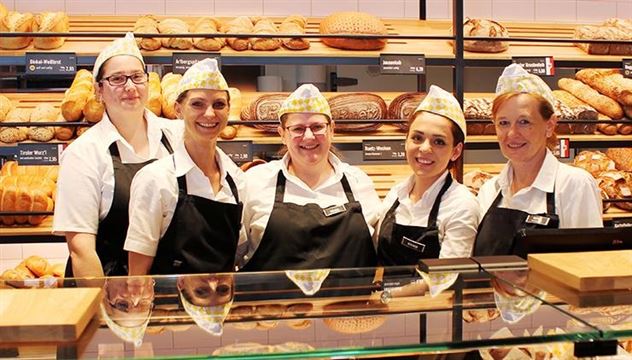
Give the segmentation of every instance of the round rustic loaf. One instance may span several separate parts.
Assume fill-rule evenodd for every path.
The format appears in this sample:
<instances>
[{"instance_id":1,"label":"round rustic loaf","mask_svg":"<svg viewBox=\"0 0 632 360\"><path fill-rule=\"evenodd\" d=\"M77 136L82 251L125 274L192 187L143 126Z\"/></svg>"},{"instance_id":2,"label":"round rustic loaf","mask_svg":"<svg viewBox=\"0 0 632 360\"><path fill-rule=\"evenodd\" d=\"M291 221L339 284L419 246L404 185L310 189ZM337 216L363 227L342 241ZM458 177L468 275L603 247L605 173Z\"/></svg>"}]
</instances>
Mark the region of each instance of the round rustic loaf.
<instances>
[{"instance_id":1,"label":"round rustic loaf","mask_svg":"<svg viewBox=\"0 0 632 360\"><path fill-rule=\"evenodd\" d=\"M504 38L509 37L509 33L505 27L496 21L484 19L471 19L467 18L463 25L464 27L463 32L465 37L499 37ZM475 52L482 52L495 53L504 51L508 49L509 44L505 41L477 40L469 40L464 42L464 50Z\"/></svg>"},{"instance_id":2,"label":"round rustic loaf","mask_svg":"<svg viewBox=\"0 0 632 360\"><path fill-rule=\"evenodd\" d=\"M364 35L387 35L387 30L383 22L378 18L370 14L361 12L338 12L325 17L320 24L320 34L327 34ZM322 42L326 45L336 48L355 50L378 50L384 48L387 42L384 38L366 39L340 38L321 38Z\"/></svg>"},{"instance_id":3,"label":"round rustic loaf","mask_svg":"<svg viewBox=\"0 0 632 360\"><path fill-rule=\"evenodd\" d=\"M260 96L254 100L247 106L242 108L241 115L241 119L246 121L263 120L278 120L278 112L283 102L287 98L288 94L267 94ZM262 125L250 125L267 132L274 133L277 133L278 124L266 124Z\"/></svg>"},{"instance_id":4,"label":"round rustic loaf","mask_svg":"<svg viewBox=\"0 0 632 360\"><path fill-rule=\"evenodd\" d=\"M426 96L426 92L408 92L399 95L391 101L388 107L388 119L401 119L408 120L417 107ZM400 123L395 123L394 125L406 131L408 128L408 122L404 122Z\"/></svg>"},{"instance_id":5,"label":"round rustic loaf","mask_svg":"<svg viewBox=\"0 0 632 360\"><path fill-rule=\"evenodd\" d=\"M591 173L592 177L597 177L601 172L611 170L615 170L615 162L605 154L599 151L582 151L574 158L573 162L573 166L579 167Z\"/></svg>"},{"instance_id":6,"label":"round rustic loaf","mask_svg":"<svg viewBox=\"0 0 632 360\"><path fill-rule=\"evenodd\" d=\"M609 199L616 199L632 197L632 176L629 172L612 170L602 172L597 179L598 186L605 191ZM628 211L632 210L632 202L615 202L614 206Z\"/></svg>"}]
</instances>

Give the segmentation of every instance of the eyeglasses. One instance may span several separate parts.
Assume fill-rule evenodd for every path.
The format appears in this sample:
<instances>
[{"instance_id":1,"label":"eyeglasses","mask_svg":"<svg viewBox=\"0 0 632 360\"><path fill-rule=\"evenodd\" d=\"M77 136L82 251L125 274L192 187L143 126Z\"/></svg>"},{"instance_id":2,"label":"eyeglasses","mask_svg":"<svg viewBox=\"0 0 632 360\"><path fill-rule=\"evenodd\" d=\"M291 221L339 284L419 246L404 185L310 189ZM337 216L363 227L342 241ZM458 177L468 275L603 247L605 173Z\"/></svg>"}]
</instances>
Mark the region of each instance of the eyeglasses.
<instances>
[{"instance_id":1,"label":"eyeglasses","mask_svg":"<svg viewBox=\"0 0 632 360\"><path fill-rule=\"evenodd\" d=\"M143 72L138 72L130 75L118 74L103 78L100 82L106 81L112 86L121 86L127 83L130 78L133 83L138 85L146 83L148 80L148 74Z\"/></svg>"},{"instance_id":2,"label":"eyeglasses","mask_svg":"<svg viewBox=\"0 0 632 360\"><path fill-rule=\"evenodd\" d=\"M289 131L290 135L294 138L303 137L307 129L309 128L311 132L315 135L325 135L326 131L329 124L327 123L316 123L309 126L299 125L288 126L284 128Z\"/></svg>"},{"instance_id":3,"label":"eyeglasses","mask_svg":"<svg viewBox=\"0 0 632 360\"><path fill-rule=\"evenodd\" d=\"M136 309L140 311L148 311L152 309L154 305L153 300L149 299L140 299L137 305L135 305L130 301L126 299L118 299L113 302L108 301L111 306L116 309L123 312L128 312L133 309Z\"/></svg>"}]
</instances>

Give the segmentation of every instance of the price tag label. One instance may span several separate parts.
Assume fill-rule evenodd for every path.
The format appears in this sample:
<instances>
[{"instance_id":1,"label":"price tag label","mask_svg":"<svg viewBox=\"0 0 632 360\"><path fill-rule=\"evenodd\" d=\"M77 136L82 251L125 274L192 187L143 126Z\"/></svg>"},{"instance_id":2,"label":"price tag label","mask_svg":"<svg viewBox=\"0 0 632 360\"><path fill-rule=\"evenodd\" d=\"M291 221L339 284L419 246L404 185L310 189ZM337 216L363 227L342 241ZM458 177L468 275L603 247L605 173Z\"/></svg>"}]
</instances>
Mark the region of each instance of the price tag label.
<instances>
[{"instance_id":1,"label":"price tag label","mask_svg":"<svg viewBox=\"0 0 632 360\"><path fill-rule=\"evenodd\" d=\"M566 159L570 158L570 142L569 138L558 138L558 143L555 149L554 150L554 155L560 158Z\"/></svg>"},{"instance_id":2,"label":"price tag label","mask_svg":"<svg viewBox=\"0 0 632 360\"><path fill-rule=\"evenodd\" d=\"M421 75L425 74L426 67L425 56L422 54L418 55L402 54L380 54L380 66L381 74L412 74Z\"/></svg>"},{"instance_id":3,"label":"price tag label","mask_svg":"<svg viewBox=\"0 0 632 360\"><path fill-rule=\"evenodd\" d=\"M240 163L252 161L252 141L218 141L217 145L236 163Z\"/></svg>"},{"instance_id":4,"label":"price tag label","mask_svg":"<svg viewBox=\"0 0 632 360\"><path fill-rule=\"evenodd\" d=\"M55 75L74 75L77 70L77 61L75 53L49 53L27 52L25 56L26 64L26 75L31 75L40 76L44 75L48 76Z\"/></svg>"},{"instance_id":5,"label":"price tag label","mask_svg":"<svg viewBox=\"0 0 632 360\"><path fill-rule=\"evenodd\" d=\"M553 57L514 57L512 61L522 66L528 73L540 76L551 76L555 75L555 70L554 61Z\"/></svg>"},{"instance_id":6,"label":"price tag label","mask_svg":"<svg viewBox=\"0 0 632 360\"><path fill-rule=\"evenodd\" d=\"M220 68L221 68L221 57L219 53L212 53L208 52L204 53L194 53L174 52L172 56L172 72L178 74L183 74L194 64L207 58L215 58L217 61Z\"/></svg>"},{"instance_id":7,"label":"price tag label","mask_svg":"<svg viewBox=\"0 0 632 360\"><path fill-rule=\"evenodd\" d=\"M616 219L612 220L613 226L615 228L621 228L628 227L632 227L632 218L624 218L622 219Z\"/></svg>"},{"instance_id":8,"label":"price tag label","mask_svg":"<svg viewBox=\"0 0 632 360\"><path fill-rule=\"evenodd\" d=\"M63 149L63 144L18 144L17 149L17 160L19 165L58 165L60 155Z\"/></svg>"},{"instance_id":9,"label":"price tag label","mask_svg":"<svg viewBox=\"0 0 632 360\"><path fill-rule=\"evenodd\" d=\"M624 77L628 78L632 78L632 59L623 59L622 62L623 66L622 68Z\"/></svg>"},{"instance_id":10,"label":"price tag label","mask_svg":"<svg viewBox=\"0 0 632 360\"><path fill-rule=\"evenodd\" d=\"M405 160L406 157L405 152L405 140L365 140L362 142L363 148L363 158L365 161L378 160Z\"/></svg>"}]
</instances>

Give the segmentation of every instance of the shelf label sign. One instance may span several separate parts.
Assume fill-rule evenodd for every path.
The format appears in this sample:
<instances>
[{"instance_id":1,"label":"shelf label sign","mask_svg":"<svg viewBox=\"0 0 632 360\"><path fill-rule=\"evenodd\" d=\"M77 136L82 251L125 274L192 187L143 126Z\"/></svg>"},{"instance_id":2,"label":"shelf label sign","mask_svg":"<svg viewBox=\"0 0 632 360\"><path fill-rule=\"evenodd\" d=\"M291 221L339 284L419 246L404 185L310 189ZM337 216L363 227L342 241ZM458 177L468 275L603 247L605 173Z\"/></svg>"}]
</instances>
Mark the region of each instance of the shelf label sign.
<instances>
[{"instance_id":1,"label":"shelf label sign","mask_svg":"<svg viewBox=\"0 0 632 360\"><path fill-rule=\"evenodd\" d=\"M570 158L570 142L569 138L558 138L558 143L553 152L556 157L566 159Z\"/></svg>"},{"instance_id":2,"label":"shelf label sign","mask_svg":"<svg viewBox=\"0 0 632 360\"><path fill-rule=\"evenodd\" d=\"M252 150L252 141L218 141L217 144L227 156L231 158L234 162L238 163L242 163L252 161L253 157Z\"/></svg>"},{"instance_id":3,"label":"shelf label sign","mask_svg":"<svg viewBox=\"0 0 632 360\"><path fill-rule=\"evenodd\" d=\"M402 54L380 54L380 66L381 74L410 74L421 75L425 74L426 66L425 56L422 54L418 55Z\"/></svg>"},{"instance_id":4,"label":"shelf label sign","mask_svg":"<svg viewBox=\"0 0 632 360\"><path fill-rule=\"evenodd\" d=\"M555 75L555 70L554 61L553 57L549 56L550 57L515 57L512 59L513 63L516 63L523 67L528 73L540 76L551 76Z\"/></svg>"},{"instance_id":5,"label":"shelf label sign","mask_svg":"<svg viewBox=\"0 0 632 360\"><path fill-rule=\"evenodd\" d=\"M362 144L364 161L381 160L406 160L405 149L405 140L363 140Z\"/></svg>"},{"instance_id":6,"label":"shelf label sign","mask_svg":"<svg viewBox=\"0 0 632 360\"><path fill-rule=\"evenodd\" d=\"M623 66L623 73L624 77L628 78L632 78L632 59L624 59L622 60Z\"/></svg>"},{"instance_id":7,"label":"shelf label sign","mask_svg":"<svg viewBox=\"0 0 632 360\"><path fill-rule=\"evenodd\" d=\"M74 75L77 70L77 59L75 53L49 53L27 52L25 56L26 63L25 72L28 75Z\"/></svg>"},{"instance_id":8,"label":"shelf label sign","mask_svg":"<svg viewBox=\"0 0 632 360\"><path fill-rule=\"evenodd\" d=\"M17 161L19 165L58 165L59 161L59 156L63 149L63 144L32 144L18 144L17 149Z\"/></svg>"},{"instance_id":9,"label":"shelf label sign","mask_svg":"<svg viewBox=\"0 0 632 360\"><path fill-rule=\"evenodd\" d=\"M214 58L218 61L218 65L221 69L221 57L219 53L196 53L174 52L172 56L172 72L176 74L183 74L194 64L207 58Z\"/></svg>"}]
</instances>

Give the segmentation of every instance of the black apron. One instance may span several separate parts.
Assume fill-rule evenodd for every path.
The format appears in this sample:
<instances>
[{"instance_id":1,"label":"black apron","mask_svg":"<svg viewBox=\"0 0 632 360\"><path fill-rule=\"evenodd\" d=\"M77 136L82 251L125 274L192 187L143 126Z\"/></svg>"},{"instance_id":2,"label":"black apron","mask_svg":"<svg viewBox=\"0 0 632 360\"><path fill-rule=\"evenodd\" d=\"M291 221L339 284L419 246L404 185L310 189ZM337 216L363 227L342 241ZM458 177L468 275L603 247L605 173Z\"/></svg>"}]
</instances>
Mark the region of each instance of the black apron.
<instances>
[{"instance_id":1,"label":"black apron","mask_svg":"<svg viewBox=\"0 0 632 360\"><path fill-rule=\"evenodd\" d=\"M349 203L323 209L319 205L312 203L301 205L283 202L286 182L285 176L279 171L277 179L275 201L267 225L260 243L253 256L244 267L244 271L296 270L328 268L372 267L377 264L376 255L372 239L362 212L361 204L355 199L345 175L340 180Z\"/></svg>"},{"instance_id":2,"label":"black apron","mask_svg":"<svg viewBox=\"0 0 632 360\"><path fill-rule=\"evenodd\" d=\"M378 238L378 262L383 266L410 265L416 265L419 259L439 258L441 247L439 239L439 231L437 227L437 218L442 198L445 193L452 184L452 176L448 173L444 183L437 196L431 209L426 227L397 224L395 220L395 212L400 203L397 198L383 219Z\"/></svg>"},{"instance_id":3,"label":"black apron","mask_svg":"<svg viewBox=\"0 0 632 360\"><path fill-rule=\"evenodd\" d=\"M99 222L96 238L96 251L101 263L105 276L128 276L128 254L123 248L129 224L129 203L131 182L136 173L144 166L156 160L152 159L139 163L122 163L117 143L115 140L109 147L114 173L114 184L112 204L108 213L104 219ZM163 131L161 142L171 155L174 152ZM66 267L66 277L72 277L72 259L69 257Z\"/></svg>"},{"instance_id":4,"label":"black apron","mask_svg":"<svg viewBox=\"0 0 632 360\"><path fill-rule=\"evenodd\" d=\"M229 272L234 271L235 258L239 237L243 205L239 200L237 188L231 176L227 172L226 179L237 204L220 202L193 195L187 193L186 174L177 178L179 191L177 204L170 224L164 236L160 239L150 274L172 274Z\"/></svg>"},{"instance_id":5,"label":"black apron","mask_svg":"<svg viewBox=\"0 0 632 360\"><path fill-rule=\"evenodd\" d=\"M534 228L559 228L559 218L555 211L555 196L554 191L546 194L547 209L545 214L530 214L520 210L498 207L498 205L503 198L501 190L493 202L479 225L474 247L474 256L509 255L516 254L518 245L516 240L520 237L518 234L521 229Z\"/></svg>"}]
</instances>

